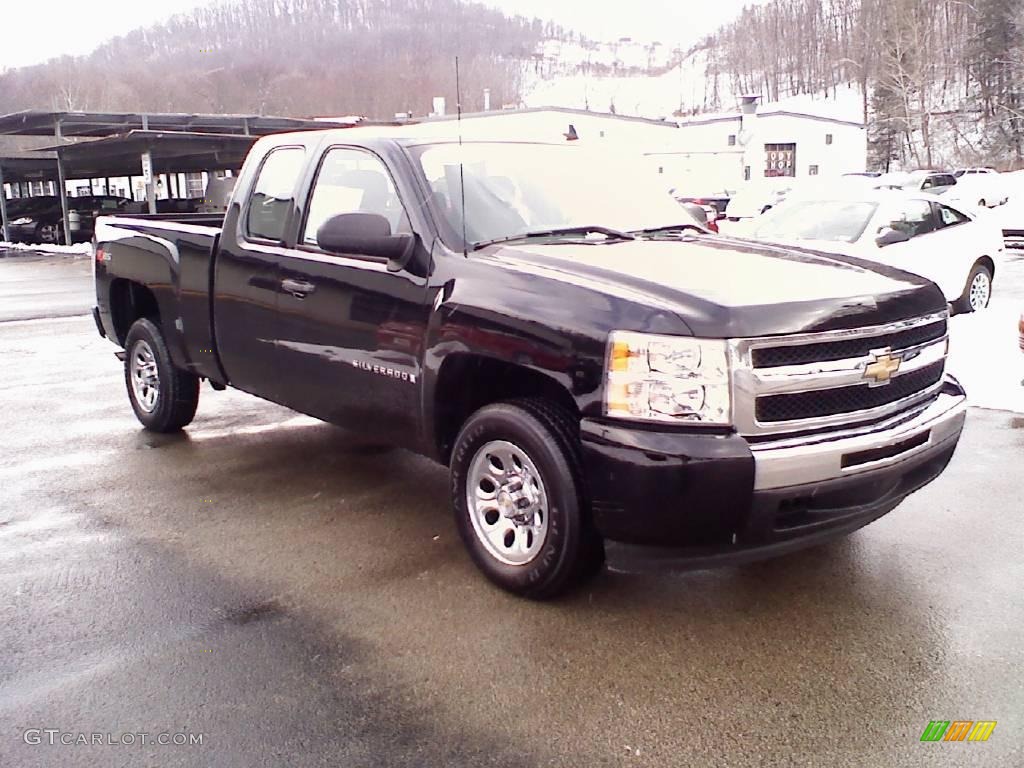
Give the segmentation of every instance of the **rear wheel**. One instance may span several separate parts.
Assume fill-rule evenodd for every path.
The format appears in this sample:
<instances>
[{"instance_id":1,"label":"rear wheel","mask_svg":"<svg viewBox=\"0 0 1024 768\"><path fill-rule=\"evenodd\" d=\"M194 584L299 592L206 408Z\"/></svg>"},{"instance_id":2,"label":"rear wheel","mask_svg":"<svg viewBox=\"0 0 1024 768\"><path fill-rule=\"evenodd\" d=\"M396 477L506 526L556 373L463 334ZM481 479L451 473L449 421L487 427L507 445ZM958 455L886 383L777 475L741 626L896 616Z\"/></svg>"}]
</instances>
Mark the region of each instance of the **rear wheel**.
<instances>
[{"instance_id":1,"label":"rear wheel","mask_svg":"<svg viewBox=\"0 0 1024 768\"><path fill-rule=\"evenodd\" d=\"M590 522L585 497L576 427L570 415L548 401L526 400L485 406L470 417L457 438L451 462L451 489L459 532L475 564L490 580L507 591L535 599L555 598L595 572L603 561L603 543Z\"/></svg>"},{"instance_id":2,"label":"rear wheel","mask_svg":"<svg viewBox=\"0 0 1024 768\"><path fill-rule=\"evenodd\" d=\"M47 245L63 244L63 233L59 224L55 223L41 223L36 226L35 233L35 239L37 243Z\"/></svg>"},{"instance_id":3,"label":"rear wheel","mask_svg":"<svg viewBox=\"0 0 1024 768\"><path fill-rule=\"evenodd\" d=\"M174 366L159 327L149 319L142 318L136 321L130 328L125 343L124 375L131 405L138 419L147 430L164 433L178 431L191 422L196 411L199 394L199 378Z\"/></svg>"},{"instance_id":4,"label":"rear wheel","mask_svg":"<svg viewBox=\"0 0 1024 768\"><path fill-rule=\"evenodd\" d=\"M991 299L992 285L992 272L984 265L977 262L971 270L962 295L953 305L955 313L966 313L979 311L987 307Z\"/></svg>"}]
</instances>

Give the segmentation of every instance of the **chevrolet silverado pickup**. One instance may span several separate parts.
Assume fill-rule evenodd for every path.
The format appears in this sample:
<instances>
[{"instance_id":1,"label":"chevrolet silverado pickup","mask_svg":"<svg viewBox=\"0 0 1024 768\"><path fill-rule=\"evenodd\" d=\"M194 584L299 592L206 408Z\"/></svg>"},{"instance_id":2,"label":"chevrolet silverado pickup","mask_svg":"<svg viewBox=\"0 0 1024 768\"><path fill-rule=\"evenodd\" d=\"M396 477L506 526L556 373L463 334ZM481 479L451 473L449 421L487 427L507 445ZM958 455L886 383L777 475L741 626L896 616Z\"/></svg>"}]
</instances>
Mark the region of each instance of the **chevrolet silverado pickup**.
<instances>
[{"instance_id":1,"label":"chevrolet silverado pickup","mask_svg":"<svg viewBox=\"0 0 1024 768\"><path fill-rule=\"evenodd\" d=\"M605 562L622 567L731 563L780 554L854 531L880 517L941 473L954 452L965 418L965 393L947 371L947 303L936 285L907 273L847 257L718 237L701 230L662 188L630 165L573 145L428 140L368 134L368 128L278 135L259 139L243 166L226 213L220 215L105 217L98 220L94 259L98 331L119 346L130 404L146 430L180 431L193 420L203 379L216 391L229 386L428 456L448 467L456 526L476 566L497 585L538 600L559 594L594 573Z\"/></svg>"}]
</instances>

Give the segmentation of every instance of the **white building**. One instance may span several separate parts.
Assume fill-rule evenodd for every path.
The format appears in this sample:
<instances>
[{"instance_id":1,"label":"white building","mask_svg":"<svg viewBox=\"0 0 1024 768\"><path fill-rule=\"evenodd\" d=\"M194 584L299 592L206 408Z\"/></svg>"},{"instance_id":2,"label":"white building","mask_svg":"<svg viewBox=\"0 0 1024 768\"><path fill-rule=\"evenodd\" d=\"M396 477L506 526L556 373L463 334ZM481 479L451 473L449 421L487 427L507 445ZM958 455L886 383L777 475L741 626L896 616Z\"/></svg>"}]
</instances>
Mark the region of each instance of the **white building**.
<instances>
[{"instance_id":1,"label":"white building","mask_svg":"<svg viewBox=\"0 0 1024 768\"><path fill-rule=\"evenodd\" d=\"M667 121L558 107L542 107L498 110L462 115L461 121L452 114L413 119L398 128L384 129L387 133L435 138L454 138L460 134L465 140L577 141L582 145L607 145L617 151L635 153L664 179L667 187L690 190L694 196L739 189L745 181L777 176L832 176L864 170L866 161L866 133L863 124L827 116L789 110L769 105L759 109L754 98L749 98L739 112ZM360 130L382 132L382 128L369 126Z\"/></svg>"},{"instance_id":2,"label":"white building","mask_svg":"<svg viewBox=\"0 0 1024 768\"><path fill-rule=\"evenodd\" d=\"M776 177L827 177L866 170L867 138L863 123L817 114L782 109L771 105L758 110L755 99L749 98L737 113L697 116L680 122L679 141L658 151L647 153L667 174L688 180L692 177L713 177L713 184L704 193L722 189L735 189L741 182Z\"/></svg>"},{"instance_id":3,"label":"white building","mask_svg":"<svg viewBox=\"0 0 1024 768\"><path fill-rule=\"evenodd\" d=\"M573 130L580 143L607 142L639 149L659 146L678 132L678 125L673 122L558 107L529 108L505 109L463 114L460 121L453 113L410 119L408 123L387 131L399 135L447 138L453 138L459 135L468 140L533 141L565 141ZM369 126L364 129L350 129L382 132L379 127Z\"/></svg>"}]
</instances>

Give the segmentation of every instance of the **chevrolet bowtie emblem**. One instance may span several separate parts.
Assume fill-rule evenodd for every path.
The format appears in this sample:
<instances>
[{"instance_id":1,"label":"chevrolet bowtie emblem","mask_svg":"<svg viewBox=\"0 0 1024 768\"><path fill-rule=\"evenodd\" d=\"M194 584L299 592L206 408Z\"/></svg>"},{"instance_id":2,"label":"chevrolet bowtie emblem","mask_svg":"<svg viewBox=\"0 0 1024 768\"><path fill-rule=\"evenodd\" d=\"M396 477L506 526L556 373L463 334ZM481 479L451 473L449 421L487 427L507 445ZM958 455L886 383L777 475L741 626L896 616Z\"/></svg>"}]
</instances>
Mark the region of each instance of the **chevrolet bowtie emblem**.
<instances>
[{"instance_id":1,"label":"chevrolet bowtie emblem","mask_svg":"<svg viewBox=\"0 0 1024 768\"><path fill-rule=\"evenodd\" d=\"M902 362L902 356L892 354L889 349L872 351L873 360L866 365L862 378L867 379L870 387L876 387L890 384L893 375L899 370Z\"/></svg>"}]
</instances>

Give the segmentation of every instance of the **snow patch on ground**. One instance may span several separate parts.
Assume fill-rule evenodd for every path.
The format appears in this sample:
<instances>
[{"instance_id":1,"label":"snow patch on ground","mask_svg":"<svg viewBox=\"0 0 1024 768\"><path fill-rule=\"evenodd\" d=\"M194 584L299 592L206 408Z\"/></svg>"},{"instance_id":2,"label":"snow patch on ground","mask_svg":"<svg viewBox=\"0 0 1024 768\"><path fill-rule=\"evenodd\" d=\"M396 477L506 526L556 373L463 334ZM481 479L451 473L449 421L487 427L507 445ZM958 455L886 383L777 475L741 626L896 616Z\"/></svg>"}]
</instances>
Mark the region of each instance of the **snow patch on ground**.
<instances>
[{"instance_id":1,"label":"snow patch on ground","mask_svg":"<svg viewBox=\"0 0 1024 768\"><path fill-rule=\"evenodd\" d=\"M969 403L974 406L1024 413L1024 354L1018 346L1017 322L1024 308L1024 258L1010 256L997 266L992 302L988 308L978 313L956 316L950 320L950 355L948 361L948 370L961 381L967 391Z\"/></svg>"},{"instance_id":2,"label":"snow patch on ground","mask_svg":"<svg viewBox=\"0 0 1024 768\"><path fill-rule=\"evenodd\" d=\"M1017 322L1022 308L1019 304L1008 302L994 303L983 312L951 318L949 362L948 371L958 378L967 391L969 404L973 406L1024 413L1024 355L1018 347Z\"/></svg>"},{"instance_id":3,"label":"snow patch on ground","mask_svg":"<svg viewBox=\"0 0 1024 768\"><path fill-rule=\"evenodd\" d=\"M0 242L0 251L5 250L24 251L36 253L45 253L69 255L84 255L91 254L91 243L81 243L68 246L60 245L49 245Z\"/></svg>"}]
</instances>

